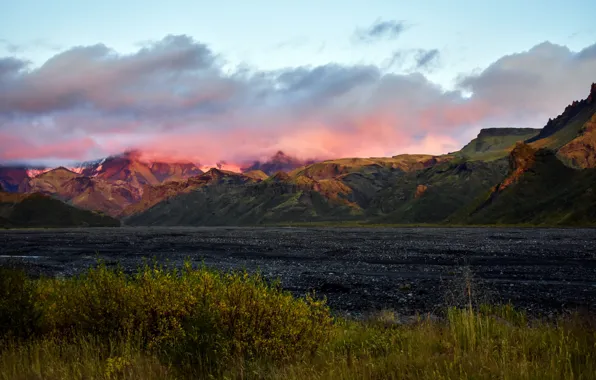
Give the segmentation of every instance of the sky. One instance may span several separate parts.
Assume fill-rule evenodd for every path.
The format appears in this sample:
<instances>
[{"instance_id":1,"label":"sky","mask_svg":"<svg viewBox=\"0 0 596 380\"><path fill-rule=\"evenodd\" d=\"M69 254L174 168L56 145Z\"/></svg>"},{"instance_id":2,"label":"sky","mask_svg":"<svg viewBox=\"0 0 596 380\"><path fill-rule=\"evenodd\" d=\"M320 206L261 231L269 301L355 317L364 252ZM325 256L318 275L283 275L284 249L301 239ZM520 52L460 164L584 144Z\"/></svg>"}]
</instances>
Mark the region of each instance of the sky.
<instances>
[{"instance_id":1,"label":"sky","mask_svg":"<svg viewBox=\"0 0 596 380\"><path fill-rule=\"evenodd\" d=\"M559 1L406 1L386 0L222 1L215 2L183 0L151 1L0 0L0 162L54 163L90 160L138 148L146 157L165 160L189 160L204 164L222 161L238 163L265 158L280 150L303 159L382 156L410 153L442 154L459 149L485 127L543 127L549 117L555 117L573 100L585 98L592 82L596 82L596 26L590 13L593 0Z\"/></svg>"}]
</instances>

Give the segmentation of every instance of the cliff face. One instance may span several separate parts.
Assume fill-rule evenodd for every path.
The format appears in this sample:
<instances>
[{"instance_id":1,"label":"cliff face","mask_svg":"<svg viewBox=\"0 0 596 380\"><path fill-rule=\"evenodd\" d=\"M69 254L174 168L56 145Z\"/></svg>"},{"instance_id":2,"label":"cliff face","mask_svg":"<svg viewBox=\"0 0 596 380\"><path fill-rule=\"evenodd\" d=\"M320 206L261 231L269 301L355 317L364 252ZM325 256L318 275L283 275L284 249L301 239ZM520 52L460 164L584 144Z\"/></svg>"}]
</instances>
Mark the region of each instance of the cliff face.
<instances>
[{"instance_id":1,"label":"cliff face","mask_svg":"<svg viewBox=\"0 0 596 380\"><path fill-rule=\"evenodd\" d=\"M518 143L512 151L509 157L509 162L510 174L500 183L495 188L494 192L501 192L512 184L517 182L522 175L524 173L529 170L534 166L536 157L536 150L527 144L523 143Z\"/></svg>"},{"instance_id":2,"label":"cliff face","mask_svg":"<svg viewBox=\"0 0 596 380\"><path fill-rule=\"evenodd\" d=\"M596 113L585 123L580 131L580 135L559 149L558 153L561 158L572 167L583 168L596 168Z\"/></svg>"}]
</instances>

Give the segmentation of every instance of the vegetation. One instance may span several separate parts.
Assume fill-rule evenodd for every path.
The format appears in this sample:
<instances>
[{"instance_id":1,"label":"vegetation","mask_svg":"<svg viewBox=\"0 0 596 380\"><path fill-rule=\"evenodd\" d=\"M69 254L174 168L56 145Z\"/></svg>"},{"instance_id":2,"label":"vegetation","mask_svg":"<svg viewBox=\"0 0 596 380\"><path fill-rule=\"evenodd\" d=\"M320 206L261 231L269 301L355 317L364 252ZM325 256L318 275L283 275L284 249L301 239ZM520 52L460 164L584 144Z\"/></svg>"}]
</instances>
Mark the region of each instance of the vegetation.
<instances>
[{"instance_id":1,"label":"vegetation","mask_svg":"<svg viewBox=\"0 0 596 380\"><path fill-rule=\"evenodd\" d=\"M261 276L242 273L219 274L202 267L195 269L188 264L180 271L147 265L132 275L100 265L77 277L57 279L31 279L17 270L0 269L0 379L182 379L187 378L260 379L432 379L465 378L552 379L566 378L585 379L596 378L596 326L578 318L551 323L528 320L523 313L508 306L450 309L442 321L421 316L412 324L402 325L394 313L387 311L361 322L332 317L326 303L311 296L298 299L280 289L278 284L267 284Z\"/></svg>"},{"instance_id":2,"label":"vegetation","mask_svg":"<svg viewBox=\"0 0 596 380\"><path fill-rule=\"evenodd\" d=\"M32 194L26 194L6 193L0 192L0 227L84 227L102 227L107 226L112 227L116 227L120 226L120 221L116 219L100 213L92 211L79 209L63 202L45 195L36 193Z\"/></svg>"}]
</instances>

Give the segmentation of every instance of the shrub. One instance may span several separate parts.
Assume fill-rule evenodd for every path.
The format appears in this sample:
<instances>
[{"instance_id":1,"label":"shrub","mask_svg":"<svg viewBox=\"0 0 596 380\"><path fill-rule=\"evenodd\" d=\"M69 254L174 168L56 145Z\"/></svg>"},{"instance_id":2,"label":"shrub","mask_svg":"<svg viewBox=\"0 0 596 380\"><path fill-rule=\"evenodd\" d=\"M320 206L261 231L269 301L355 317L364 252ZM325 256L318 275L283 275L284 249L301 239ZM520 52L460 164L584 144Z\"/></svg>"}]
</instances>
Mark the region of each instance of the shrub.
<instances>
[{"instance_id":1,"label":"shrub","mask_svg":"<svg viewBox=\"0 0 596 380\"><path fill-rule=\"evenodd\" d=\"M39 313L36 311L33 300L33 284L27 277L24 271L18 269L4 268L0 268L0 338L21 338L29 336L37 331L39 319Z\"/></svg>"},{"instance_id":2,"label":"shrub","mask_svg":"<svg viewBox=\"0 0 596 380\"><path fill-rule=\"evenodd\" d=\"M329 336L332 329L332 319L325 302L310 296L298 300L275 284L268 284L261 276L244 273L219 274L202 267L194 270L188 262L182 271L168 270L156 265L142 267L134 275L127 275L120 269L110 269L101 264L80 276L68 279L46 279L38 281L36 289L36 306L42 316L41 328L45 334L64 337L86 334L104 337L120 338L134 336L140 338L148 349L165 352L188 364L209 360L216 357L220 363L237 358L250 359L258 356L262 358L283 359L313 353Z\"/></svg>"}]
</instances>

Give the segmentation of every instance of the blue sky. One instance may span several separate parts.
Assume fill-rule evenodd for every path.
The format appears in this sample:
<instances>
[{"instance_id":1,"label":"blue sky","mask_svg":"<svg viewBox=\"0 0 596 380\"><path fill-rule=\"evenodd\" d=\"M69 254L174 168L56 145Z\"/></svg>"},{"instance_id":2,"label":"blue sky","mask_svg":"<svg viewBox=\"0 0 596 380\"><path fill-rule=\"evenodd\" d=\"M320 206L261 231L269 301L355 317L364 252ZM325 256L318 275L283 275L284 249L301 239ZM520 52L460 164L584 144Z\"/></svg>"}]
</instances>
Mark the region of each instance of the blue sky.
<instances>
[{"instance_id":1,"label":"blue sky","mask_svg":"<svg viewBox=\"0 0 596 380\"><path fill-rule=\"evenodd\" d=\"M168 139L174 148L162 149L162 154L185 154L201 144L202 155L193 156L193 160L241 160L283 149L304 157L327 157L341 155L380 155L421 152L436 154L462 146L482 127L507 126L540 127L572 100L585 97L590 81L596 81L596 29L591 11L593 0L455 1L238 1L224 0L216 2L182 0L160 1L0 0L0 103L0 136L18 149L0 151L0 160L23 160L90 159L139 144L147 150ZM242 136L242 149L214 148L214 141ZM71 146L85 147L68 155L61 153ZM175 61L173 54L183 54L188 60Z\"/></svg>"},{"instance_id":2,"label":"blue sky","mask_svg":"<svg viewBox=\"0 0 596 380\"><path fill-rule=\"evenodd\" d=\"M594 5L592 0L560 1L549 0L495 1L444 0L440 1L400 1L382 0L352 1L324 0L287 1L259 0L247 2L237 0L207 1L180 0L164 1L147 0L137 1L108 0L98 1L63 0L5 0L0 25L0 38L23 47L17 54L39 64L56 52L52 48L67 48L79 45L90 45L100 42L122 53L134 52L143 41L158 40L169 34L186 34L210 46L233 66L243 63L263 69L278 69L292 66L325 64L331 62L350 64L359 63L383 65L395 49L440 49L444 66L427 75L444 85L449 85L456 75L486 66L505 54L526 50L540 42L546 41L567 46L573 50L580 49L596 41L596 27L589 9ZM409 26L398 38L371 44L355 44L352 39L355 29L367 27L378 20L402 20Z\"/></svg>"}]
</instances>

